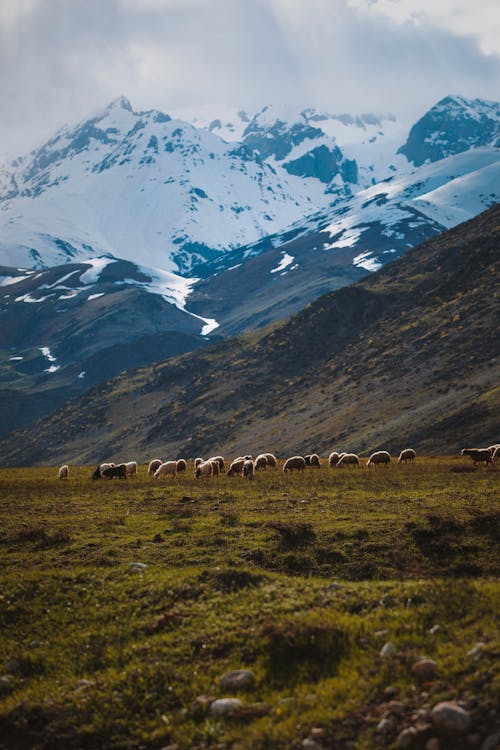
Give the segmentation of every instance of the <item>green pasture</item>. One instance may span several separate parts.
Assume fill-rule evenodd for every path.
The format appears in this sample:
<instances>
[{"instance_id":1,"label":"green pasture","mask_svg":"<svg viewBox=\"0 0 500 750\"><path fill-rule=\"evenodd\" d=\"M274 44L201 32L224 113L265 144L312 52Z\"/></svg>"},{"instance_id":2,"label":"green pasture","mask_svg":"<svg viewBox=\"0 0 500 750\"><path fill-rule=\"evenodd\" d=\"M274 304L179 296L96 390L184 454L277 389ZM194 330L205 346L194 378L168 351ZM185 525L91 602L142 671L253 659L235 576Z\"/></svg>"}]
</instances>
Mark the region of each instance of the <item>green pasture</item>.
<instances>
[{"instance_id":1,"label":"green pasture","mask_svg":"<svg viewBox=\"0 0 500 750\"><path fill-rule=\"evenodd\" d=\"M479 743L497 729L499 693L499 467L475 467L463 457L418 458L415 465L351 469L308 468L303 474L284 475L280 469L259 472L254 481L226 477L195 481L191 462L185 475L154 482L141 465L136 479L91 482L92 467L71 467L68 481L59 481L56 468L0 469L0 750L63 750L223 748L320 748L337 750L397 747L399 732L441 699L460 700L473 717L468 737L440 737L440 750L468 749L473 734ZM219 688L219 679L227 670L250 668L256 676L255 685L235 695ZM415 678L411 667L422 655L437 661L436 676L424 683ZM211 702L224 697L238 697L243 704L228 718L211 715ZM391 731L377 729L392 700L399 705ZM411 747L423 750L431 730L424 728ZM395 645L395 655L384 659L379 652L386 641ZM134 562L148 566L138 571L131 568ZM475 656L468 653L479 643L483 644Z\"/></svg>"}]
</instances>

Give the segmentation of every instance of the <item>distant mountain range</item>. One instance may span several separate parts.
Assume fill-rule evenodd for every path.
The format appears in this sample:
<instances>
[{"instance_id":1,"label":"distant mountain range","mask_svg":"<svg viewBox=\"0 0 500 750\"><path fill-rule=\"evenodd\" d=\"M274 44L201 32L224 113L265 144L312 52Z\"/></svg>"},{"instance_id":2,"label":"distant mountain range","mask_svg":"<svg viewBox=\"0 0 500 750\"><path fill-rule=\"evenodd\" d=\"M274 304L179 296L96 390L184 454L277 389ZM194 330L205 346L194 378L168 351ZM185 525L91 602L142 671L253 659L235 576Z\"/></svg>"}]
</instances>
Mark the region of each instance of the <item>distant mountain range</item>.
<instances>
[{"instance_id":1,"label":"distant mountain range","mask_svg":"<svg viewBox=\"0 0 500 750\"><path fill-rule=\"evenodd\" d=\"M5 433L53 411L70 398L122 371L205 346L212 340L267 325L295 313L322 295L355 282L400 256L419 243L474 216L500 200L500 104L457 97L444 98L412 126L408 134L394 116L330 114L311 109L292 111L269 106L254 115L228 111L215 118L199 113L134 112L126 98L116 100L100 114L74 127L65 127L39 149L0 168L0 369L2 429Z\"/></svg>"},{"instance_id":2,"label":"distant mountain range","mask_svg":"<svg viewBox=\"0 0 500 750\"><path fill-rule=\"evenodd\" d=\"M500 205L432 239L354 285L325 295L283 324L225 340L204 349L146 367L95 388L28 429L0 442L0 459L3 463L92 462L109 459L193 456L221 451L230 455L271 450L281 455L315 451L325 454L334 448L364 452L383 447L393 452L410 445L420 452L456 453L464 444L483 445L498 440L500 401L498 386L498 249L500 238Z\"/></svg>"}]
</instances>

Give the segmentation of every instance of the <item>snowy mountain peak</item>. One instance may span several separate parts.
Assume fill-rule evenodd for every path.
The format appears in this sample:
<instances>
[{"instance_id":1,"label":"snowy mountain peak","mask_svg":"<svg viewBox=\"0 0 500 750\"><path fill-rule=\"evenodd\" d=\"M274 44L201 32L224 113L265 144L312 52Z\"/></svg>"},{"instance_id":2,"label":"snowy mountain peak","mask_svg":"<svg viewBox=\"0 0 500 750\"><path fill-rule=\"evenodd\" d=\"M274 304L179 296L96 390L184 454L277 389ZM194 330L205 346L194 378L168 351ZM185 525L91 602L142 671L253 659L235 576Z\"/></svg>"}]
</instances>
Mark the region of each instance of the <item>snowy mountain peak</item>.
<instances>
[{"instance_id":1,"label":"snowy mountain peak","mask_svg":"<svg viewBox=\"0 0 500 750\"><path fill-rule=\"evenodd\" d=\"M445 97L438 102L411 128L407 141L398 151L417 167L428 161L433 162L454 154L460 153L469 149L485 146L499 147L500 139L500 103L479 99L469 99L457 95Z\"/></svg>"},{"instance_id":2,"label":"snowy mountain peak","mask_svg":"<svg viewBox=\"0 0 500 750\"><path fill-rule=\"evenodd\" d=\"M111 102L106 108L105 112L110 112L117 109L124 109L131 112L134 111L131 104L127 97L122 95Z\"/></svg>"}]
</instances>

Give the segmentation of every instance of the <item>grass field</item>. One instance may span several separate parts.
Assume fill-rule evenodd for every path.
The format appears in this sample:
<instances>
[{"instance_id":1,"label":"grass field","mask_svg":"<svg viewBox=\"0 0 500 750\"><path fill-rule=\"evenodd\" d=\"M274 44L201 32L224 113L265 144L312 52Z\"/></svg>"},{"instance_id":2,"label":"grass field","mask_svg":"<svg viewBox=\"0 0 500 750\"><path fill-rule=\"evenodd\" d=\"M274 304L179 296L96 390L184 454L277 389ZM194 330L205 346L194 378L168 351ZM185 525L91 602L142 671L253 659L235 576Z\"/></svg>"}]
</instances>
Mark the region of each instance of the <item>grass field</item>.
<instances>
[{"instance_id":1,"label":"grass field","mask_svg":"<svg viewBox=\"0 0 500 750\"><path fill-rule=\"evenodd\" d=\"M197 482L189 464L187 474L174 480L150 481L141 465L137 479L91 482L92 467L72 468L68 482L58 481L56 469L0 469L1 527L0 749L25 750L245 748L371 749L401 747L400 730L415 728L407 746L421 750L435 737L441 750L481 747L499 728L499 607L499 467L473 468L466 458L418 458L416 465L337 470L309 468L303 475L285 475L280 471L260 472L253 482L225 477ZM453 736L442 734L429 722L429 711L439 700L461 700L472 721L467 732ZM219 678L229 670L252 669L256 683L234 694L219 687ZM230 717L213 715L212 701L233 696L242 702ZM411 668L422 655L436 661L435 675L416 679ZM386 659L379 654L386 641L394 645L394 654ZM132 562L147 565L140 572L131 569Z\"/></svg>"}]
</instances>

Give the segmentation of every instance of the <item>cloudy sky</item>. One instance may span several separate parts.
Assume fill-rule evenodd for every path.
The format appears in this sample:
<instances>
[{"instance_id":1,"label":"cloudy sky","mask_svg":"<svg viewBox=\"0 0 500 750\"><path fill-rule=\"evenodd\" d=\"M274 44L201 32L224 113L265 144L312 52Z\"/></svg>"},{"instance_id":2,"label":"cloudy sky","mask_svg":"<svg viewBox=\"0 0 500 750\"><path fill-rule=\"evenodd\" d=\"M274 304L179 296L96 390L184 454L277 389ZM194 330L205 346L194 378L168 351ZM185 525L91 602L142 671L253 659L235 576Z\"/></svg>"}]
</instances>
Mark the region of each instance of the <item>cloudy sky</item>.
<instances>
[{"instance_id":1,"label":"cloudy sky","mask_svg":"<svg viewBox=\"0 0 500 750\"><path fill-rule=\"evenodd\" d=\"M169 113L179 108L210 107L216 113L219 106L232 105L252 112L269 103L319 107L332 112L391 112L410 123L448 92L497 100L500 96L500 3L496 0L0 0L0 159L24 152L48 138L60 125L76 122L94 114L123 93L136 109L157 108Z\"/></svg>"}]
</instances>

